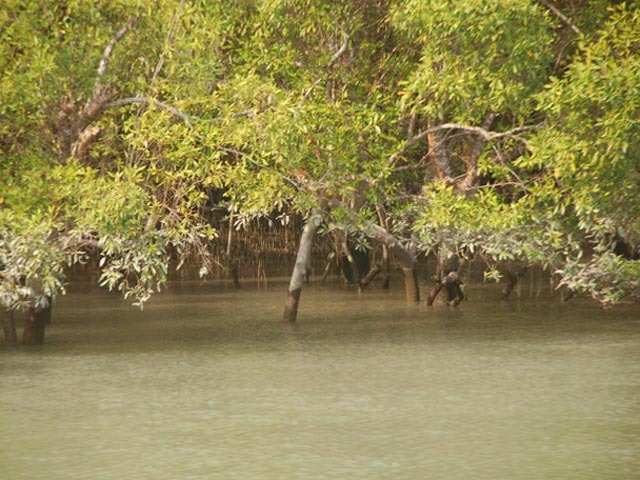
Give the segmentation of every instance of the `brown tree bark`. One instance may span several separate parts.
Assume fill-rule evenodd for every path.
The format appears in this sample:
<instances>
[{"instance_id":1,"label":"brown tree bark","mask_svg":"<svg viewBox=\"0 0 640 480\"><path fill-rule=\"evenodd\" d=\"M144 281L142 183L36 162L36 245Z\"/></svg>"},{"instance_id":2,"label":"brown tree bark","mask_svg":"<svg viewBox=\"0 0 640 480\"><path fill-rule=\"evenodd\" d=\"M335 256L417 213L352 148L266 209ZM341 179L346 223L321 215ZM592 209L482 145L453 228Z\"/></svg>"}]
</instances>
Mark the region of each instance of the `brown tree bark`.
<instances>
[{"instance_id":1,"label":"brown tree bark","mask_svg":"<svg viewBox=\"0 0 640 480\"><path fill-rule=\"evenodd\" d=\"M361 281L361 273L358 264L357 264L349 247L346 235L342 240L341 244L342 254L347 260L349 264L351 271L353 284L358 286L360 292L362 288Z\"/></svg>"},{"instance_id":2,"label":"brown tree bark","mask_svg":"<svg viewBox=\"0 0 640 480\"><path fill-rule=\"evenodd\" d=\"M44 342L46 325L48 321L50 321L51 308L49 304L48 306L43 308L37 307L32 307L28 309L24 324L22 342L25 345L42 345Z\"/></svg>"},{"instance_id":3,"label":"brown tree bark","mask_svg":"<svg viewBox=\"0 0 640 480\"><path fill-rule=\"evenodd\" d=\"M438 177L439 178L446 181L450 181L452 177L452 173L449 156L446 143L447 134L446 130L435 130L428 132L427 137L429 151L428 155L434 163ZM429 122L427 126L429 130L435 126Z\"/></svg>"},{"instance_id":4,"label":"brown tree bark","mask_svg":"<svg viewBox=\"0 0 640 480\"><path fill-rule=\"evenodd\" d=\"M231 263L229 269L234 288L239 289L241 288L241 286L239 278L239 271L237 261L231 259Z\"/></svg>"},{"instance_id":5,"label":"brown tree bark","mask_svg":"<svg viewBox=\"0 0 640 480\"><path fill-rule=\"evenodd\" d=\"M288 291L288 295L283 314L283 320L294 323L297 318L299 302L302 289L304 282L305 275L310 265L311 259L311 254L314 236L320 224L321 219L319 214L314 213L307 221L304 227L301 238L294 268L291 277Z\"/></svg>"},{"instance_id":6,"label":"brown tree bark","mask_svg":"<svg viewBox=\"0 0 640 480\"><path fill-rule=\"evenodd\" d=\"M361 280L359 285L361 290L367 287L375 278L381 271L381 268L379 264L375 264L369 271Z\"/></svg>"},{"instance_id":7,"label":"brown tree bark","mask_svg":"<svg viewBox=\"0 0 640 480\"><path fill-rule=\"evenodd\" d=\"M406 298L408 302L418 302L420 298L418 277L415 269L417 261L415 253L408 248L406 248L391 234L385 229L377 225L371 225L371 235L374 239L387 246L389 250L395 257L403 271Z\"/></svg>"},{"instance_id":8,"label":"brown tree bark","mask_svg":"<svg viewBox=\"0 0 640 480\"><path fill-rule=\"evenodd\" d=\"M383 272L382 289L389 289L390 285L390 259L389 248L386 243L382 243L382 266ZM383 205L379 204L376 207L376 211L381 228L382 227L386 230L388 230L388 223L386 213ZM414 114L412 121L415 122L415 116ZM414 129L410 126L410 130Z\"/></svg>"},{"instance_id":9,"label":"brown tree bark","mask_svg":"<svg viewBox=\"0 0 640 480\"><path fill-rule=\"evenodd\" d=\"M328 256L327 257L327 262L323 271L323 273L320 282L323 283L325 282L331 270L332 265L334 265L336 256L334 252L330 252Z\"/></svg>"},{"instance_id":10,"label":"brown tree bark","mask_svg":"<svg viewBox=\"0 0 640 480\"><path fill-rule=\"evenodd\" d=\"M233 256L233 250L232 246L233 242L233 214L230 212L229 219L227 237L226 254L228 269L231 278L235 289L240 289L239 273L238 264L237 260Z\"/></svg>"},{"instance_id":11,"label":"brown tree bark","mask_svg":"<svg viewBox=\"0 0 640 480\"><path fill-rule=\"evenodd\" d=\"M431 291L428 296L427 300L427 304L428 306L432 306L434 302L444 285L440 282L438 280L438 282Z\"/></svg>"},{"instance_id":12,"label":"brown tree bark","mask_svg":"<svg viewBox=\"0 0 640 480\"><path fill-rule=\"evenodd\" d=\"M382 288L385 289L390 289L390 264L389 251L387 245L382 245L382 262L383 266L382 267L383 271Z\"/></svg>"},{"instance_id":13,"label":"brown tree bark","mask_svg":"<svg viewBox=\"0 0 640 480\"><path fill-rule=\"evenodd\" d=\"M1 311L0 314L2 317L2 325L4 334L5 344L9 346L17 346L18 340L14 312L8 310L3 313Z\"/></svg>"},{"instance_id":14,"label":"brown tree bark","mask_svg":"<svg viewBox=\"0 0 640 480\"><path fill-rule=\"evenodd\" d=\"M415 268L402 268L404 279L406 301L410 303L415 302L420 302L420 292L418 279L417 274Z\"/></svg>"},{"instance_id":15,"label":"brown tree bark","mask_svg":"<svg viewBox=\"0 0 640 480\"><path fill-rule=\"evenodd\" d=\"M480 157L487 142L486 138L481 135L476 134L467 157L463 158L466 168L466 172L463 179L455 185L460 191L465 193L470 191L476 184L479 178L478 171L478 162ZM485 118L482 125L482 129L486 130L490 129L496 117L495 113L489 113Z\"/></svg>"},{"instance_id":16,"label":"brown tree bark","mask_svg":"<svg viewBox=\"0 0 640 480\"><path fill-rule=\"evenodd\" d=\"M452 254L445 260L439 258L438 265L437 282L428 297L427 302L428 306L432 306L437 297L444 287L447 293L447 304L451 306L457 306L465 297L462 288L462 282L460 279L461 273L464 263L457 254Z\"/></svg>"}]
</instances>

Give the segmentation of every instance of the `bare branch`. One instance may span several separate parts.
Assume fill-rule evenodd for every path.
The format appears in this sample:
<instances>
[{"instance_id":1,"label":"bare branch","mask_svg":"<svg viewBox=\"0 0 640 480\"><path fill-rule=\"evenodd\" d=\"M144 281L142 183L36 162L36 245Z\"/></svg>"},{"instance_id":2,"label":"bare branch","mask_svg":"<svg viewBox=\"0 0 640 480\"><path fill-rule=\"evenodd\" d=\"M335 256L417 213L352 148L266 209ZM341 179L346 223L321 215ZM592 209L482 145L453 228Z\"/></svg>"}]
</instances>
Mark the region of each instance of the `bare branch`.
<instances>
[{"instance_id":1,"label":"bare branch","mask_svg":"<svg viewBox=\"0 0 640 480\"><path fill-rule=\"evenodd\" d=\"M136 17L130 19L111 39L104 49L97 71L97 76L94 88L94 94L98 91L102 77L105 75L110 59L113 50L115 46L125 35L135 22Z\"/></svg>"},{"instance_id":2,"label":"bare branch","mask_svg":"<svg viewBox=\"0 0 640 480\"><path fill-rule=\"evenodd\" d=\"M397 238L386 229L371 222L366 222L365 227L369 237L387 246L394 255L401 267L405 269L411 269L415 267L417 261L415 251L411 247L411 245L408 247L403 246Z\"/></svg>"},{"instance_id":3,"label":"bare branch","mask_svg":"<svg viewBox=\"0 0 640 480\"><path fill-rule=\"evenodd\" d=\"M171 20L171 24L166 38L165 45L170 46L172 42L173 38L174 30L178 20L178 18L182 12L184 5L185 0L181 0L176 10L173 14ZM151 78L149 82L149 86L153 84L163 67L165 59L165 51L164 48L160 55Z\"/></svg>"},{"instance_id":4,"label":"bare branch","mask_svg":"<svg viewBox=\"0 0 640 480\"><path fill-rule=\"evenodd\" d=\"M487 142L482 136L478 136L473 144L470 152L468 158L464 160L466 167L466 173L464 179L455 185L462 191L467 191L472 187L473 187L478 179L478 160ZM485 116L482 126L483 129L490 129L497 115L492 112Z\"/></svg>"},{"instance_id":5,"label":"bare branch","mask_svg":"<svg viewBox=\"0 0 640 480\"><path fill-rule=\"evenodd\" d=\"M349 38L350 38L348 34L345 32L343 32L343 42L339 49L336 51L330 60L327 65L327 68L331 68L336 61L345 53L348 47Z\"/></svg>"},{"instance_id":6,"label":"bare branch","mask_svg":"<svg viewBox=\"0 0 640 480\"><path fill-rule=\"evenodd\" d=\"M303 101L307 99L308 97L319 83L320 83L322 79L317 79L307 90L303 95L302 100Z\"/></svg>"},{"instance_id":7,"label":"bare branch","mask_svg":"<svg viewBox=\"0 0 640 480\"><path fill-rule=\"evenodd\" d=\"M432 131L443 130L463 130L480 136L488 141L493 141L504 138L512 138L520 141L526 144L526 140L518 136L518 134L541 128L542 124L519 127L503 132L495 132L487 130L485 128L453 123L446 123L431 128L415 136L413 139L419 136L423 137L432 132Z\"/></svg>"},{"instance_id":8,"label":"bare branch","mask_svg":"<svg viewBox=\"0 0 640 480\"><path fill-rule=\"evenodd\" d=\"M427 154L433 161L436 167L437 175L446 181L450 181L452 173L449 156L446 145L447 135L443 130L431 128L430 123L429 125L427 137L429 149Z\"/></svg>"},{"instance_id":9,"label":"bare branch","mask_svg":"<svg viewBox=\"0 0 640 480\"><path fill-rule=\"evenodd\" d=\"M79 133L77 141L72 145L71 155L81 161L85 161L89 153L91 147L97 140L102 130L98 127L95 126L86 128Z\"/></svg>"},{"instance_id":10,"label":"bare branch","mask_svg":"<svg viewBox=\"0 0 640 480\"><path fill-rule=\"evenodd\" d=\"M258 162L252 158L252 156L243 152L233 148L223 147L217 147L222 151L233 154L237 156L245 159L257 167L272 171L274 173L280 177L288 183L293 187L297 189L302 189L303 186L298 182L291 178L282 174L276 170L268 167Z\"/></svg>"},{"instance_id":11,"label":"bare branch","mask_svg":"<svg viewBox=\"0 0 640 480\"><path fill-rule=\"evenodd\" d=\"M336 51L326 66L327 69L331 68L338 59L345 53L348 47L349 35L345 32L343 32L343 42L339 49ZM305 101L317 86L322 82L323 78L318 78L305 92L302 96L301 101Z\"/></svg>"},{"instance_id":12,"label":"bare branch","mask_svg":"<svg viewBox=\"0 0 640 480\"><path fill-rule=\"evenodd\" d=\"M534 130L541 128L543 124L539 124L519 127L503 132L493 132L481 127L470 126L454 123L446 123L428 128L408 139L404 143L400 151L392 155L389 160L391 163L395 162L400 155L410 147L420 141L424 140L428 135L441 130L459 130L478 135L486 141L494 141L506 138L510 138L516 140L524 145L527 149L531 149L526 139L522 138L519 134Z\"/></svg>"},{"instance_id":13,"label":"bare branch","mask_svg":"<svg viewBox=\"0 0 640 480\"><path fill-rule=\"evenodd\" d=\"M189 116L177 108L155 99L147 97L128 97L111 102L106 105L107 108L115 108L130 104L149 105L155 105L169 112L183 121L187 126L192 127Z\"/></svg>"},{"instance_id":14,"label":"bare branch","mask_svg":"<svg viewBox=\"0 0 640 480\"><path fill-rule=\"evenodd\" d=\"M565 15L556 7L552 3L547 0L538 0L545 6L555 15L563 22L573 30L576 34L581 35L582 33L580 29Z\"/></svg>"}]
</instances>

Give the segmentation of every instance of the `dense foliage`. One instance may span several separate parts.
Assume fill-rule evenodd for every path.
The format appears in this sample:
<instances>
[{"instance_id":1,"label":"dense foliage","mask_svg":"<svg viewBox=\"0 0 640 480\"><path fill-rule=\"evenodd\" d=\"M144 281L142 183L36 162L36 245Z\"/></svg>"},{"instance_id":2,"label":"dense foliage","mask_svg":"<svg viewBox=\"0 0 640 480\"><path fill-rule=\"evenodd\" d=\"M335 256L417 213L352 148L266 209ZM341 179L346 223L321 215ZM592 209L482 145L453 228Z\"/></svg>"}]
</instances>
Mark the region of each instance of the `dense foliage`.
<instances>
[{"instance_id":1,"label":"dense foliage","mask_svg":"<svg viewBox=\"0 0 640 480\"><path fill-rule=\"evenodd\" d=\"M204 276L211 268L209 246L217 237L210 213L217 210L233 214L237 225L262 216L285 222L291 215L321 214L324 232L341 231L368 243L377 224L404 244L426 252L452 253L483 260L494 278L504 262L543 266L555 276L558 284L608 303L640 296L640 262L634 249L640 239L640 12L633 2L554 2L529 0L409 1L379 0L245 0L241 1L151 0L86 1L6 0L0 8L0 302L10 309L42 303L64 291L66 266L96 258L101 270L100 283L142 303L165 282L171 259L197 258Z\"/></svg>"}]
</instances>

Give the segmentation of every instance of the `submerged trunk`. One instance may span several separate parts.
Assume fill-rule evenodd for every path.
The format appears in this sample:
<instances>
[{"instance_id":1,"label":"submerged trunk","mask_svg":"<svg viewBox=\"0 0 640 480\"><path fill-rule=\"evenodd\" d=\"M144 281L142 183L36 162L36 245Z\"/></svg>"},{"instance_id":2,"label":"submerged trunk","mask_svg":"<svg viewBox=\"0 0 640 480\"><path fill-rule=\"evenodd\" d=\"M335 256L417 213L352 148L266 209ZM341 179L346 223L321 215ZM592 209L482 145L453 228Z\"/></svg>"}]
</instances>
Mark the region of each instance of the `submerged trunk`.
<instances>
[{"instance_id":1,"label":"submerged trunk","mask_svg":"<svg viewBox=\"0 0 640 480\"><path fill-rule=\"evenodd\" d=\"M283 315L283 320L290 322L295 322L297 318L298 308L302 287L304 283L305 276L310 266L313 238L320 223L320 216L314 213L307 221L303 230L296 259L296 262L292 273L288 291L288 296Z\"/></svg>"},{"instance_id":2,"label":"submerged trunk","mask_svg":"<svg viewBox=\"0 0 640 480\"><path fill-rule=\"evenodd\" d=\"M372 237L388 247L389 251L393 253L403 271L404 277L405 291L407 302L418 302L420 298L418 277L416 270L416 254L410 249L405 247L391 234L385 229L377 225L371 225Z\"/></svg>"},{"instance_id":3,"label":"submerged trunk","mask_svg":"<svg viewBox=\"0 0 640 480\"><path fill-rule=\"evenodd\" d=\"M332 265L336 262L335 261L336 256L334 252L330 252L327 257L327 262L323 271L323 273L321 279L321 283L325 282L331 270Z\"/></svg>"},{"instance_id":4,"label":"submerged trunk","mask_svg":"<svg viewBox=\"0 0 640 480\"><path fill-rule=\"evenodd\" d=\"M31 307L27 312L24 324L22 342L25 345L40 345L44 343L46 325L50 323L51 313L51 304L49 303L47 307L42 308L38 307Z\"/></svg>"},{"instance_id":5,"label":"submerged trunk","mask_svg":"<svg viewBox=\"0 0 640 480\"><path fill-rule=\"evenodd\" d=\"M506 283L502 293L504 299L508 299L515 288L518 287L518 297L520 297L520 280L524 275L526 270L523 268L519 269L515 268L516 269L507 269L505 272L505 277Z\"/></svg>"},{"instance_id":6,"label":"submerged trunk","mask_svg":"<svg viewBox=\"0 0 640 480\"><path fill-rule=\"evenodd\" d=\"M429 150L428 154L434 164L438 178L446 181L450 181L452 177L452 173L450 163L449 154L446 142L447 138L446 132L442 130L436 130L427 135ZM428 128L433 128L434 124L428 123Z\"/></svg>"},{"instance_id":7,"label":"submerged trunk","mask_svg":"<svg viewBox=\"0 0 640 480\"><path fill-rule=\"evenodd\" d=\"M233 230L233 214L230 214L229 218L228 233L226 250L226 254L228 266L228 270L232 280L234 288L238 289L240 288L239 273L238 262L233 256L233 250L232 246L233 238L232 234Z\"/></svg>"},{"instance_id":8,"label":"submerged trunk","mask_svg":"<svg viewBox=\"0 0 640 480\"><path fill-rule=\"evenodd\" d=\"M420 302L420 293L417 273L415 268L402 268L404 279L405 289L405 293L407 302Z\"/></svg>"},{"instance_id":9,"label":"submerged trunk","mask_svg":"<svg viewBox=\"0 0 640 480\"><path fill-rule=\"evenodd\" d=\"M464 294L461 287L462 283L459 277L458 272L450 272L443 280L444 285L447 291L447 303L451 306L455 306L459 304L464 298Z\"/></svg>"},{"instance_id":10,"label":"submerged trunk","mask_svg":"<svg viewBox=\"0 0 640 480\"><path fill-rule=\"evenodd\" d=\"M460 257L456 254L451 254L444 260L439 260L439 265L437 278L437 282L428 297L427 302L429 306L433 305L434 301L442 290L444 288L447 294L447 304L451 306L457 306L465 297L462 287L463 283L460 278L462 267L464 263L460 261Z\"/></svg>"},{"instance_id":11,"label":"submerged trunk","mask_svg":"<svg viewBox=\"0 0 640 480\"><path fill-rule=\"evenodd\" d=\"M355 260L350 248L349 247L348 242L345 238L342 242L341 246L342 250L342 254L347 261L350 270L351 278L349 277L350 283L357 285L361 292L361 274L359 266Z\"/></svg>"},{"instance_id":12,"label":"submerged trunk","mask_svg":"<svg viewBox=\"0 0 640 480\"><path fill-rule=\"evenodd\" d=\"M390 261L389 248L386 243L382 242L382 263L383 272L382 289L389 289L390 285ZM376 211L380 225L380 226L386 230L388 230L388 223L386 213L383 205L379 204L376 207ZM414 117L412 121L416 121ZM409 129L412 130L413 126Z\"/></svg>"},{"instance_id":13,"label":"submerged trunk","mask_svg":"<svg viewBox=\"0 0 640 480\"><path fill-rule=\"evenodd\" d=\"M428 306L432 306L435 300L443 287L442 283L438 281L438 282L431 291L427 299L427 304Z\"/></svg>"},{"instance_id":14,"label":"submerged trunk","mask_svg":"<svg viewBox=\"0 0 640 480\"><path fill-rule=\"evenodd\" d=\"M9 346L13 346L17 345L18 341L15 319L13 311L7 310L2 315L2 325L4 334L5 344Z\"/></svg>"},{"instance_id":15,"label":"submerged trunk","mask_svg":"<svg viewBox=\"0 0 640 480\"><path fill-rule=\"evenodd\" d=\"M309 264L305 270L304 277L304 283L308 285L311 283L312 271L312 270Z\"/></svg>"},{"instance_id":16,"label":"submerged trunk","mask_svg":"<svg viewBox=\"0 0 640 480\"><path fill-rule=\"evenodd\" d=\"M389 251L387 246L383 244L382 249L382 262L383 266L382 267L383 271L382 288L385 289L390 289L390 266Z\"/></svg>"},{"instance_id":17,"label":"submerged trunk","mask_svg":"<svg viewBox=\"0 0 640 480\"><path fill-rule=\"evenodd\" d=\"M241 288L241 286L239 278L239 271L237 262L234 260L232 260L230 266L230 273L234 288L239 289Z\"/></svg>"},{"instance_id":18,"label":"submerged trunk","mask_svg":"<svg viewBox=\"0 0 640 480\"><path fill-rule=\"evenodd\" d=\"M361 279L360 284L360 288L361 290L368 286L375 278L380 272L381 268L379 264L375 264L363 278Z\"/></svg>"}]
</instances>

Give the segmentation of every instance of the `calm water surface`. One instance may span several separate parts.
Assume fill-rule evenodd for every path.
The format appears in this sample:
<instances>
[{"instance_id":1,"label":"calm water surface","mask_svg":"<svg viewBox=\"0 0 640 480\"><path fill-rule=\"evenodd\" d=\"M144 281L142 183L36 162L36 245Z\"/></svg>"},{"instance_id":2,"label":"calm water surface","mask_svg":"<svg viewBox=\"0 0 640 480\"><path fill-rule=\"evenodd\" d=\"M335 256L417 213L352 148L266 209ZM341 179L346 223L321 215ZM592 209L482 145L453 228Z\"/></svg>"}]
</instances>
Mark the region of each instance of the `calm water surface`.
<instances>
[{"instance_id":1,"label":"calm water surface","mask_svg":"<svg viewBox=\"0 0 640 480\"><path fill-rule=\"evenodd\" d=\"M640 479L640 310L625 306L604 312L581 300L565 305L540 300L499 302L494 288L471 291L471 301L456 309L404 305L400 292L369 291L361 295L334 287L314 287L303 292L299 324L290 328L279 321L286 286L278 285L262 290L246 288L239 292L213 285L181 284L156 298L142 313L104 293L76 291L58 302L46 346L36 350L0 351L0 480L210 479Z\"/></svg>"}]
</instances>

